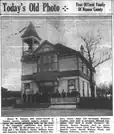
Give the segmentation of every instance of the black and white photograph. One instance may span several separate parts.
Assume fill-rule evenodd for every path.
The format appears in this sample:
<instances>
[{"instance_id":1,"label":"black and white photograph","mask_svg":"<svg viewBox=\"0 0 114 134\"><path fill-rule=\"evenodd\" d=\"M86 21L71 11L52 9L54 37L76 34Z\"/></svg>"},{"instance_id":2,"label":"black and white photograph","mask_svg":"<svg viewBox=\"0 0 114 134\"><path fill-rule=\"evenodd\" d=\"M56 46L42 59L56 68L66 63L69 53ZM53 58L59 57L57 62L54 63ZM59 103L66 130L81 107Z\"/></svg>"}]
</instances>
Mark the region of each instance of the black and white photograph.
<instances>
[{"instance_id":1,"label":"black and white photograph","mask_svg":"<svg viewBox=\"0 0 114 134\"><path fill-rule=\"evenodd\" d=\"M2 71L1 98L1 116L6 117L15 117L48 116L112 116L113 114L112 106L113 100L112 101L113 96L112 89L113 85L112 78L112 17L110 16L57 16L17 17L11 16L7 17L3 16L1 20L1 46L2 62L1 67Z\"/></svg>"}]
</instances>

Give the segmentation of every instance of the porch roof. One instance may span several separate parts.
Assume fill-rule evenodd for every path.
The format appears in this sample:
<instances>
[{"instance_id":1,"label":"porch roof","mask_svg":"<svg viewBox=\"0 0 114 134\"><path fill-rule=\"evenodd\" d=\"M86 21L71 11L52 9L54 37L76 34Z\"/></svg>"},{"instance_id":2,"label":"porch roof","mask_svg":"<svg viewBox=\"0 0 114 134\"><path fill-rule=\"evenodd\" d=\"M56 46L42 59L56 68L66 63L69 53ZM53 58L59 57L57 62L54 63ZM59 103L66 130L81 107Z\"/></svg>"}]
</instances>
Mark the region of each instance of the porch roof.
<instances>
[{"instance_id":1,"label":"porch roof","mask_svg":"<svg viewBox=\"0 0 114 134\"><path fill-rule=\"evenodd\" d=\"M43 81L50 81L57 80L57 78L59 75L59 73L57 72L43 72L45 73L41 72L43 73L37 73L33 76L34 80L38 82Z\"/></svg>"}]
</instances>

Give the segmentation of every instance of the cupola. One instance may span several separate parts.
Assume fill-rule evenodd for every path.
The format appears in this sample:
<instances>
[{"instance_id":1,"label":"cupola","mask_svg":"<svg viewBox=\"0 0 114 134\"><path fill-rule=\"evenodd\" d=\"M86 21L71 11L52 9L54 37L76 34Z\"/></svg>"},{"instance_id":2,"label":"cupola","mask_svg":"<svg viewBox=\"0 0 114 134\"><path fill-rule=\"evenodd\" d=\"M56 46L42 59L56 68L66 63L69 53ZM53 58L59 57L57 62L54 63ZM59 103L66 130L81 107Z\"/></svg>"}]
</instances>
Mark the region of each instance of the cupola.
<instances>
[{"instance_id":1,"label":"cupola","mask_svg":"<svg viewBox=\"0 0 114 134\"><path fill-rule=\"evenodd\" d=\"M23 45L25 42L28 46L28 50L27 51L31 53L37 48L40 44L41 39L37 33L33 24L32 23L31 21L25 31L21 37L23 41Z\"/></svg>"}]
</instances>

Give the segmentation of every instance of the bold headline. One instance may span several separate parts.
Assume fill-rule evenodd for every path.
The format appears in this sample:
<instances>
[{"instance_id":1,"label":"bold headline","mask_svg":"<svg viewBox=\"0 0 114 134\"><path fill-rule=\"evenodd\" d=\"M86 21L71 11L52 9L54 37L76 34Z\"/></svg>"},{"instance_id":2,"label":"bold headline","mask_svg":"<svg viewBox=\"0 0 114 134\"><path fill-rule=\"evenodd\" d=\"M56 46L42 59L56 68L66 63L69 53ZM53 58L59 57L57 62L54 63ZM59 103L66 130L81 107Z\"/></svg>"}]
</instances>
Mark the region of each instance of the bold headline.
<instances>
[{"instance_id":1,"label":"bold headline","mask_svg":"<svg viewBox=\"0 0 114 134\"><path fill-rule=\"evenodd\" d=\"M51 2L46 2L28 1L11 2L10 0L10 2L2 1L1 4L1 13L4 14L15 14L32 13L41 13L39 14L46 13L111 13L111 5L110 1L106 2L107 1L101 2L77 2L73 1L59 2L55 2L49 1Z\"/></svg>"}]
</instances>

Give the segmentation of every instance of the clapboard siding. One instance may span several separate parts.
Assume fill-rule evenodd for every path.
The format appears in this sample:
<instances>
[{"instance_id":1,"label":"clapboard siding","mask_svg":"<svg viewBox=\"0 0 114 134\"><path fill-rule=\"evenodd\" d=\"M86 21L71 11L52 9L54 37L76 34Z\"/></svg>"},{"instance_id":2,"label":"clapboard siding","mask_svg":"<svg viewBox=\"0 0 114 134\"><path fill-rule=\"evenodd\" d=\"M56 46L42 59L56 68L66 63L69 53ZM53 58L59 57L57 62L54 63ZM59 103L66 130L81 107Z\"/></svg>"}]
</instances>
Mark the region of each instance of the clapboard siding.
<instances>
[{"instance_id":1,"label":"clapboard siding","mask_svg":"<svg viewBox=\"0 0 114 134\"><path fill-rule=\"evenodd\" d=\"M22 75L32 75L32 74L37 72L37 63L22 63Z\"/></svg>"},{"instance_id":2,"label":"clapboard siding","mask_svg":"<svg viewBox=\"0 0 114 134\"><path fill-rule=\"evenodd\" d=\"M70 58L59 58L59 70L62 71L75 70L77 70L77 61L76 57L70 57L72 58L68 57Z\"/></svg>"}]
</instances>

